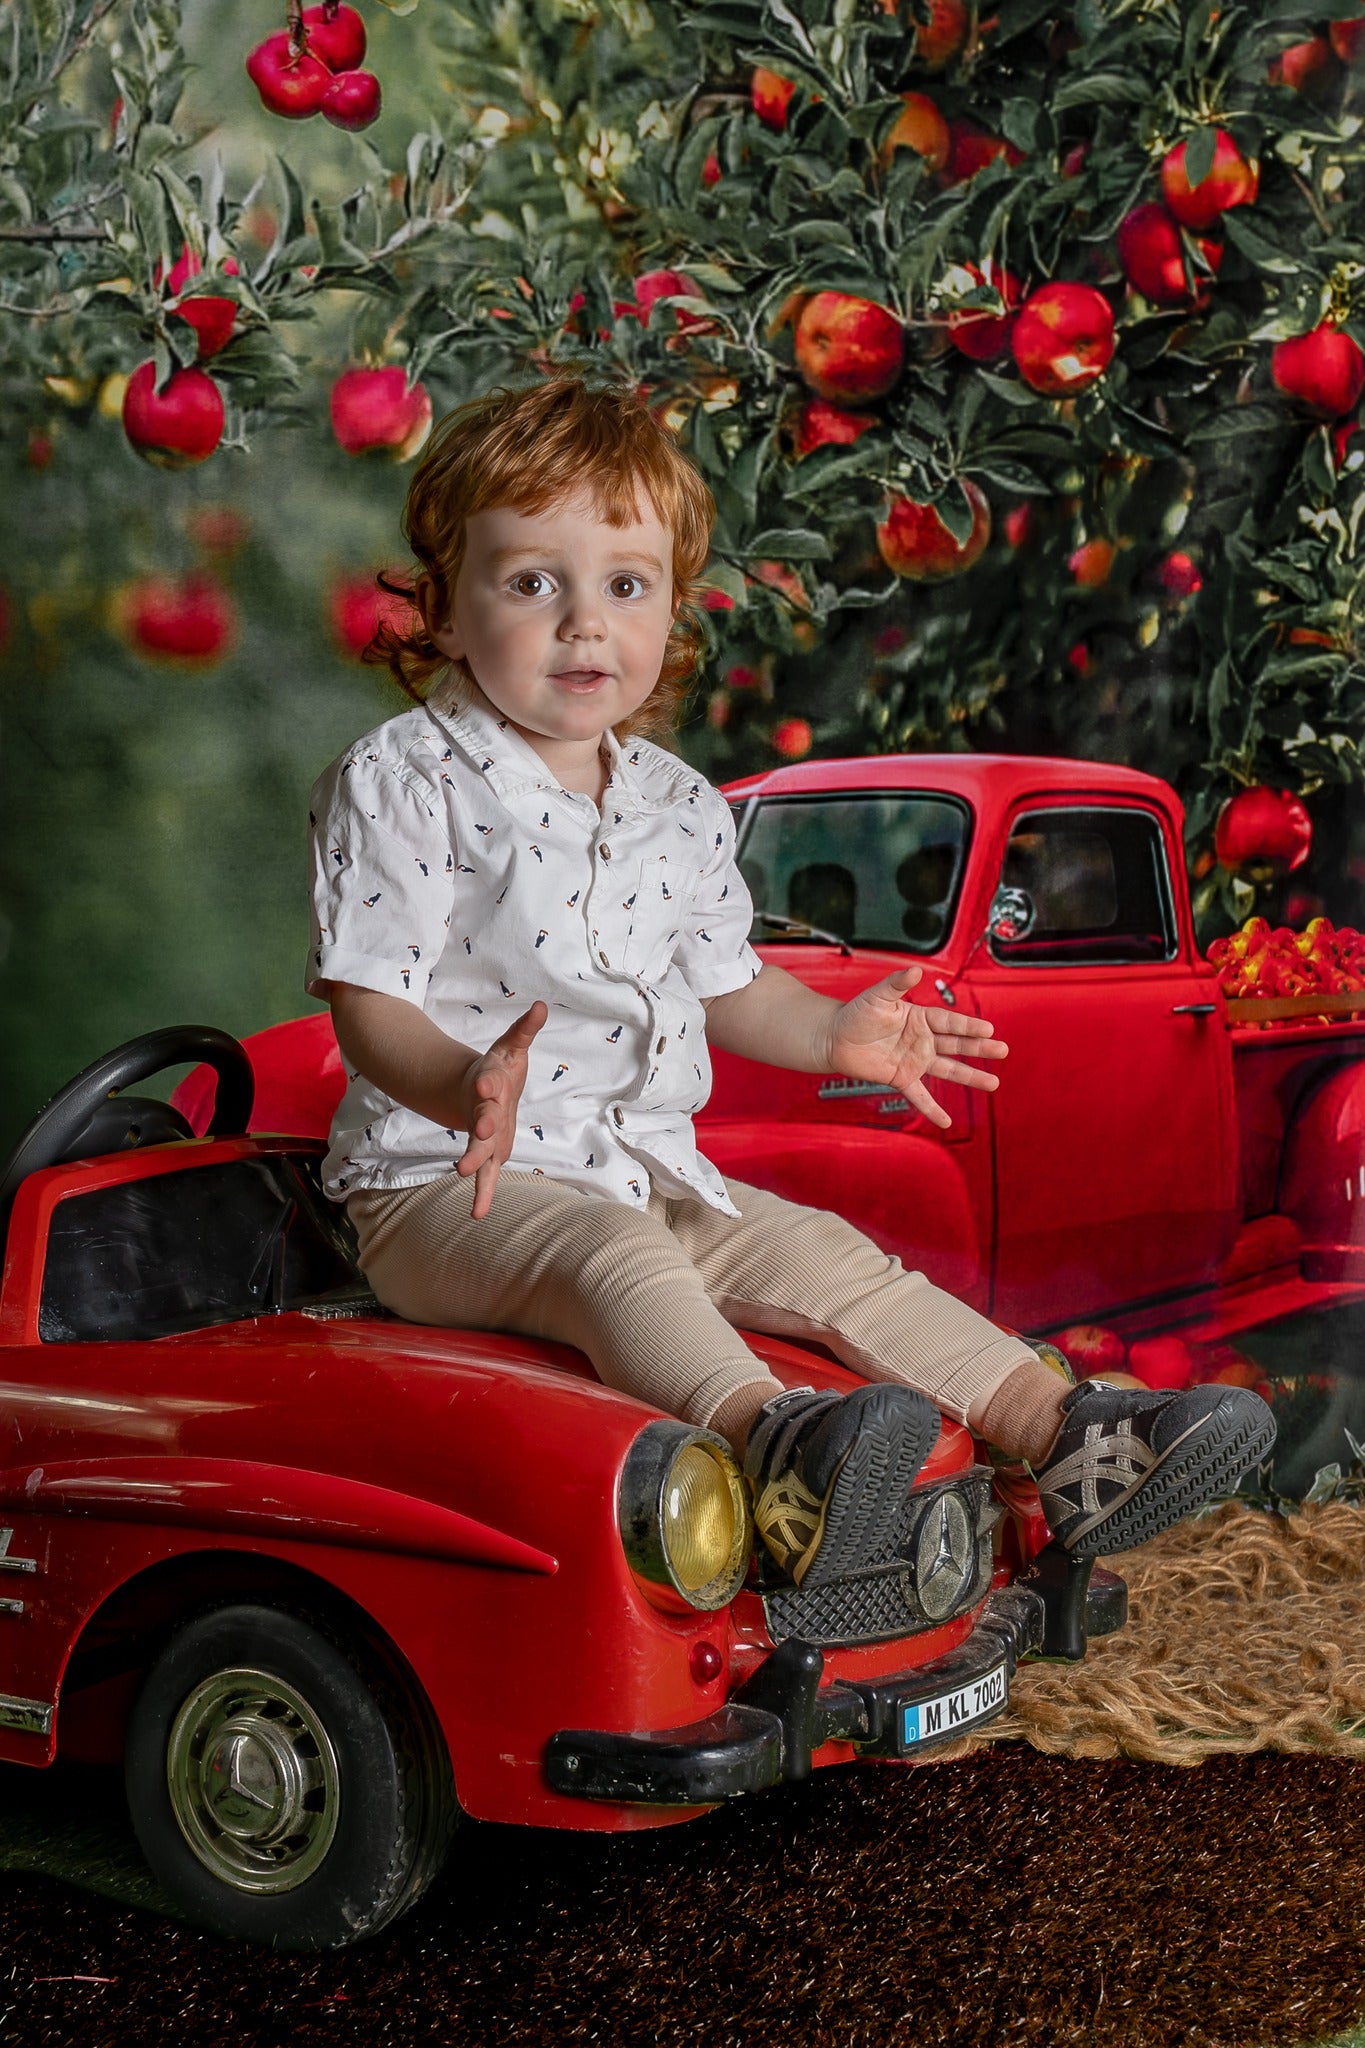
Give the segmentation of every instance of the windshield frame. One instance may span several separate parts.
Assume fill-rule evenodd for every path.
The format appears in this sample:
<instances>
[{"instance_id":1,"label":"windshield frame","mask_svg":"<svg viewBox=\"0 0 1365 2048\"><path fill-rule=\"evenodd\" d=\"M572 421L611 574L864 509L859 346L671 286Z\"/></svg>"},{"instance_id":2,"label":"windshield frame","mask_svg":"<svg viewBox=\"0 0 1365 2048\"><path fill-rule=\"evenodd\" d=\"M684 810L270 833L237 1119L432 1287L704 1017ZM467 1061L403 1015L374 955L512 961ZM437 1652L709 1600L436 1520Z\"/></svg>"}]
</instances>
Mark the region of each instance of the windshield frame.
<instances>
[{"instance_id":1,"label":"windshield frame","mask_svg":"<svg viewBox=\"0 0 1365 2048\"><path fill-rule=\"evenodd\" d=\"M771 808L838 803L931 802L959 813L963 824L960 853L945 904L942 932L933 942L917 943L905 935L898 938L867 938L855 933L846 942L855 949L891 953L905 953L921 959L936 956L948 947L957 924L970 863L977 818L971 803L958 793L936 788L860 785L852 788L790 791L765 795L746 795L731 805L736 814L736 864L743 858L760 815ZM756 917L749 936L753 946L826 945L825 939L760 928Z\"/></svg>"}]
</instances>

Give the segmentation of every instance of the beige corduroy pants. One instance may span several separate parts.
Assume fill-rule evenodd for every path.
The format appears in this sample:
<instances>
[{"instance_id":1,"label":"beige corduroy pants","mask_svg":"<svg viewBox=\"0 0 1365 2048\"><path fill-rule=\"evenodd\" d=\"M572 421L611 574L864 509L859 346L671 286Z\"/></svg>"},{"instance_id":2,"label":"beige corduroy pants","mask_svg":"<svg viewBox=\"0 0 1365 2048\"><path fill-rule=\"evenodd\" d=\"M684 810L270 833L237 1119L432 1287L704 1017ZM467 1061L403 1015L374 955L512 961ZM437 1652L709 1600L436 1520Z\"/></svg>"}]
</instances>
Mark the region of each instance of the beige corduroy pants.
<instances>
[{"instance_id":1,"label":"beige corduroy pants","mask_svg":"<svg viewBox=\"0 0 1365 2048\"><path fill-rule=\"evenodd\" d=\"M778 1391L778 1384L738 1334L735 1325L790 1339L816 1338L860 1376L916 1387L957 1420L978 1423L992 1395L1019 1364L1038 1365L1031 1348L888 1254L840 1218L736 1181L726 1181L738 1221L697 1199L652 1194L646 1211L581 1194L544 1176L503 1169L488 1217L472 1220L474 1178L453 1173L409 1189L356 1191L347 1198L365 1276L384 1305L416 1322L514 1332L571 1344L585 1352L602 1381L697 1426L707 1426L727 1399L743 1389Z\"/></svg>"}]
</instances>

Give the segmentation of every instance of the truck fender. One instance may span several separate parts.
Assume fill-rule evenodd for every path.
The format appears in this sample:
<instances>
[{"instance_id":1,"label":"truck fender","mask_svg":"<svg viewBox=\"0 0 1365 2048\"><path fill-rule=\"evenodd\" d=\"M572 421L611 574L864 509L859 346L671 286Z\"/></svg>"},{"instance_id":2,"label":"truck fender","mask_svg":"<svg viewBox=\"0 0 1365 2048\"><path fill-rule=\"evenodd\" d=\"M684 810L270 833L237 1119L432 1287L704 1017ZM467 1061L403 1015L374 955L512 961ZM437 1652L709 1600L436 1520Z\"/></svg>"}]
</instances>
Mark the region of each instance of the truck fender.
<instances>
[{"instance_id":1,"label":"truck fender","mask_svg":"<svg viewBox=\"0 0 1365 2048\"><path fill-rule=\"evenodd\" d=\"M1297 1113L1284 1145L1278 1207L1299 1226L1302 1242L1302 1271L1312 1280L1365 1280L1365 1060L1355 1060L1332 1071Z\"/></svg>"},{"instance_id":2,"label":"truck fender","mask_svg":"<svg viewBox=\"0 0 1365 2048\"><path fill-rule=\"evenodd\" d=\"M989 1279L966 1181L953 1156L940 1143L908 1133L757 1120L709 1125L701 1134L706 1155L724 1176L765 1188L795 1203L835 1211L887 1251L975 1307L984 1308Z\"/></svg>"}]
</instances>

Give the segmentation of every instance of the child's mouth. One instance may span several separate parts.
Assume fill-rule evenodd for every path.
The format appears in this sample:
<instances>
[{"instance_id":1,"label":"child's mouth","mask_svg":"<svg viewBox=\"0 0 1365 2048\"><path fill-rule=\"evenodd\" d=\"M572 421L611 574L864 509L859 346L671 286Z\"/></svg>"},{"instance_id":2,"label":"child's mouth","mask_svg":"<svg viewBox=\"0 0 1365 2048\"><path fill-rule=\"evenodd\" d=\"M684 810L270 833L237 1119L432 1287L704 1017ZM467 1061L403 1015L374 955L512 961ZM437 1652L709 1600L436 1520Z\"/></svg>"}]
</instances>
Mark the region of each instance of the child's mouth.
<instances>
[{"instance_id":1,"label":"child's mouth","mask_svg":"<svg viewBox=\"0 0 1365 2048\"><path fill-rule=\"evenodd\" d=\"M605 672L594 669L579 669L558 673L551 678L564 687L577 692L586 692L594 689L605 679Z\"/></svg>"}]
</instances>

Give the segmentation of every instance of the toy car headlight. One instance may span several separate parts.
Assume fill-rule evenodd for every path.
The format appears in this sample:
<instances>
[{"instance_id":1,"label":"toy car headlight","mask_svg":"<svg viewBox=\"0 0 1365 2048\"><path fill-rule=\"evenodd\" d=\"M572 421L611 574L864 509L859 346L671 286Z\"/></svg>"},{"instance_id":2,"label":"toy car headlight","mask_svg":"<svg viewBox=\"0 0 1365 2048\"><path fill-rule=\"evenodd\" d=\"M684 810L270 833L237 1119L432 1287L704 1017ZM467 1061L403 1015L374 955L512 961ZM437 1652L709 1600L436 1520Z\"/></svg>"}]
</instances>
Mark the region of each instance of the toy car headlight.
<instances>
[{"instance_id":1,"label":"toy car headlight","mask_svg":"<svg viewBox=\"0 0 1365 2048\"><path fill-rule=\"evenodd\" d=\"M651 1587L673 1594L695 1609L714 1610L730 1602L744 1580L752 1544L751 1518L742 1476L728 1445L717 1434L664 1419L646 1426L632 1446L623 1469L619 1500L619 1523L626 1556L634 1572Z\"/></svg>"}]
</instances>

